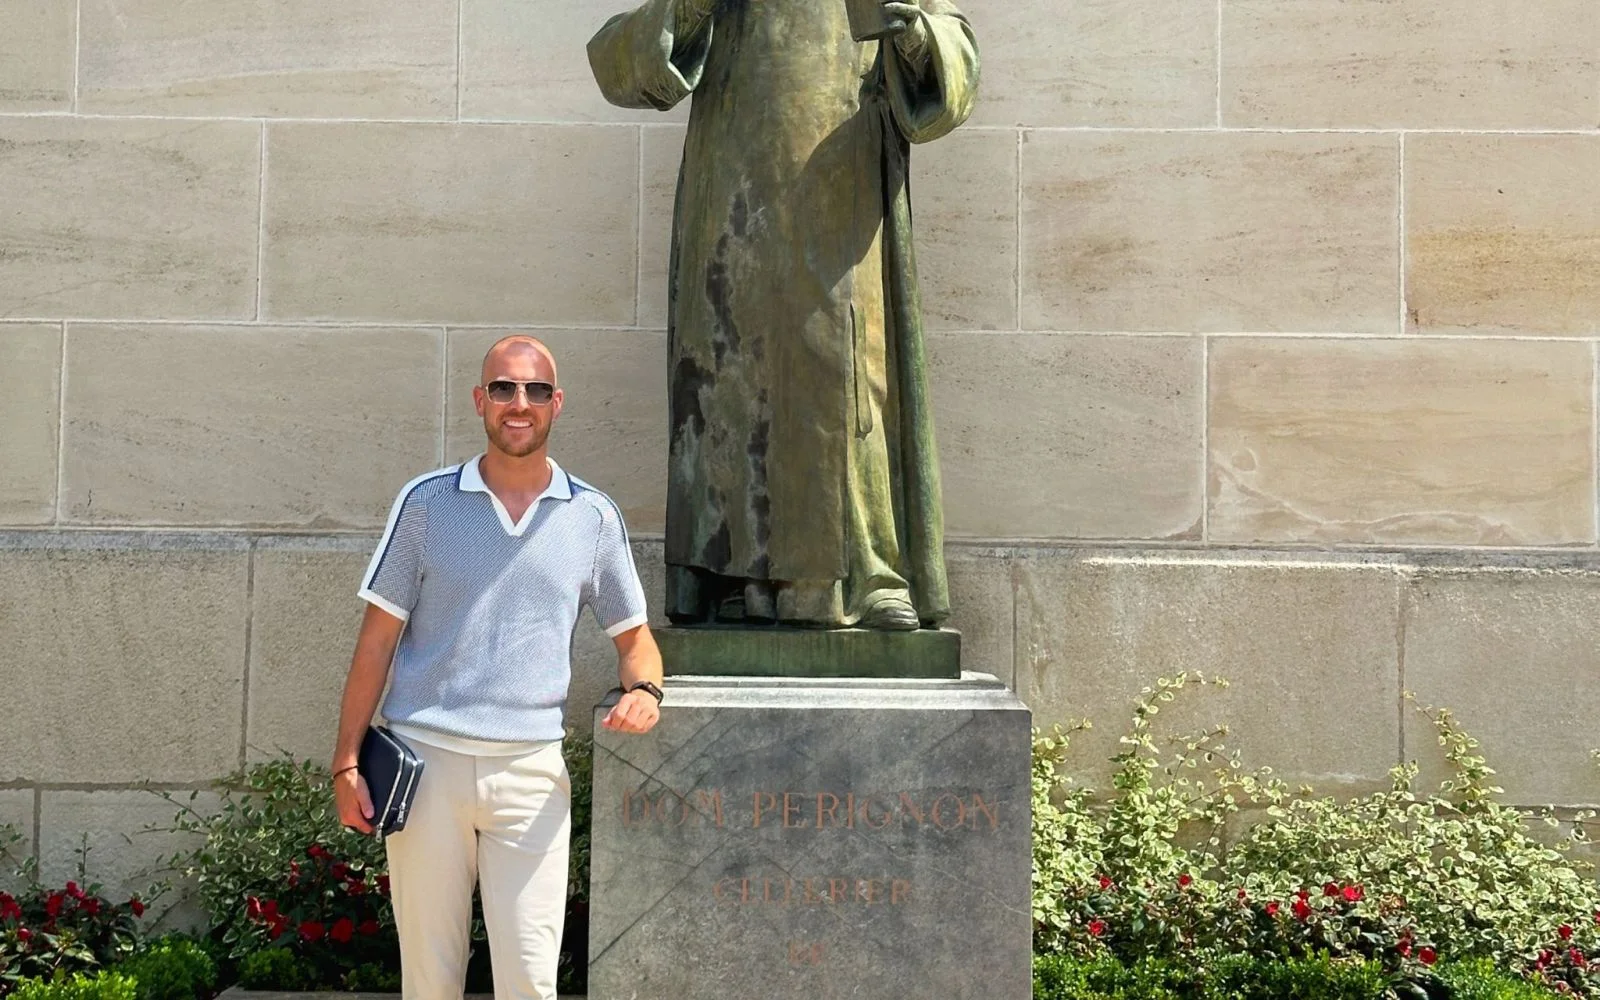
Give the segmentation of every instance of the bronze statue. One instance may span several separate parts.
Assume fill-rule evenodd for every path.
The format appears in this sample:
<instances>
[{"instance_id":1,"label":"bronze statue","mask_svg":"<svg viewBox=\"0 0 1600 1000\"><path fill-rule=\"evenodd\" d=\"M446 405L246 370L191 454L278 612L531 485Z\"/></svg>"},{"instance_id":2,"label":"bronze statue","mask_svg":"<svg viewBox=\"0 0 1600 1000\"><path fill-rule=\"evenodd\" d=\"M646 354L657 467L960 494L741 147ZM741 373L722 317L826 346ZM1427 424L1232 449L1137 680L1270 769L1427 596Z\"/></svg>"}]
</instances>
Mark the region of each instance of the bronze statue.
<instances>
[{"instance_id":1,"label":"bronze statue","mask_svg":"<svg viewBox=\"0 0 1600 1000\"><path fill-rule=\"evenodd\" d=\"M978 53L971 26L950 0L650 0L608 22L589 43L589 60L606 99L619 106L667 110L692 94L690 121L677 192L669 288L670 460L666 519L667 613L677 623L731 622L901 629L935 626L949 615L939 483L924 360L922 322L912 243L908 145L940 138L967 120L977 91Z\"/></svg>"}]
</instances>

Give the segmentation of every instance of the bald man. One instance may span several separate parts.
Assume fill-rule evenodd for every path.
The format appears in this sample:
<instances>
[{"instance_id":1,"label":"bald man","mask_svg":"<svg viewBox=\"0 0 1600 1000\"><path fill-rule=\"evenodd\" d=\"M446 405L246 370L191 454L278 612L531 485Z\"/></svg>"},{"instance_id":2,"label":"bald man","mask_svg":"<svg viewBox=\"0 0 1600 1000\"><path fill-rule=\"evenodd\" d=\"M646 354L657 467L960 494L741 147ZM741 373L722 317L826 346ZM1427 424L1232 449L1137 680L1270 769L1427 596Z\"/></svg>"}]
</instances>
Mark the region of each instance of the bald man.
<instances>
[{"instance_id":1,"label":"bald man","mask_svg":"<svg viewBox=\"0 0 1600 1000\"><path fill-rule=\"evenodd\" d=\"M561 751L570 674L570 638L585 606L615 642L622 696L602 724L624 733L647 733L658 721L663 673L621 513L606 495L564 471L548 454L548 438L565 402L553 355L533 337L513 335L489 349L473 397L487 437L487 450L467 462L420 476L401 489L358 593L367 603L344 693L333 763L335 800L344 825L371 834L372 798L357 765L361 742L384 689L383 720L423 760L424 769L405 829L385 838L400 947L403 1000L441 1000L463 996L474 884L481 890L497 1000L553 1000L567 890L570 784Z\"/></svg>"}]
</instances>

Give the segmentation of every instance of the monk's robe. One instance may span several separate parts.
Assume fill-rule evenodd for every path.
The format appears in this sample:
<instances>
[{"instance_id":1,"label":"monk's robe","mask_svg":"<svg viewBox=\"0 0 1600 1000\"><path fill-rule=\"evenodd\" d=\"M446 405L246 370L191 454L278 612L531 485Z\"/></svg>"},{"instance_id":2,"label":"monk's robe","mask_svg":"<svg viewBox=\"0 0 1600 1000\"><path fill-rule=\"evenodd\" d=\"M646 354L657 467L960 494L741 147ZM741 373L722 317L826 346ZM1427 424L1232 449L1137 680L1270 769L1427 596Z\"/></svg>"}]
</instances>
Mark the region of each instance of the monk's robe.
<instances>
[{"instance_id":1,"label":"monk's robe","mask_svg":"<svg viewBox=\"0 0 1600 1000\"><path fill-rule=\"evenodd\" d=\"M618 106L666 110L691 97L690 118L677 188L669 276L669 479L666 516L667 612L676 621L704 620L724 598L753 617L824 626L852 625L885 594L908 595L925 626L948 616L939 480L926 378L921 311L912 245L909 146L943 137L968 118L976 93L979 54L969 23L949 0L921 0L925 45L853 41L843 0L651 0L605 24L588 46L591 65L605 98Z\"/></svg>"}]
</instances>

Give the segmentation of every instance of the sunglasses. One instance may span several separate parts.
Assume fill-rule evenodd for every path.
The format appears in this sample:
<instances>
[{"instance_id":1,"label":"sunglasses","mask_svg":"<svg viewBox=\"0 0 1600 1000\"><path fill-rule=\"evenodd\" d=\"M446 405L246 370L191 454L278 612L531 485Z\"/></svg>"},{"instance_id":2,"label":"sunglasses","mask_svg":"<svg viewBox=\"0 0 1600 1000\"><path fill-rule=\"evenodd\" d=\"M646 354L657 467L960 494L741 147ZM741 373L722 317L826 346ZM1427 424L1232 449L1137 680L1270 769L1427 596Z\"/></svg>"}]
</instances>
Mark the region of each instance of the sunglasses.
<instances>
[{"instance_id":1,"label":"sunglasses","mask_svg":"<svg viewBox=\"0 0 1600 1000\"><path fill-rule=\"evenodd\" d=\"M520 382L504 379L491 381L482 387L488 399L497 404L509 404L515 399L519 389L524 392L530 405L547 405L553 398L555 387L551 382L541 381Z\"/></svg>"}]
</instances>

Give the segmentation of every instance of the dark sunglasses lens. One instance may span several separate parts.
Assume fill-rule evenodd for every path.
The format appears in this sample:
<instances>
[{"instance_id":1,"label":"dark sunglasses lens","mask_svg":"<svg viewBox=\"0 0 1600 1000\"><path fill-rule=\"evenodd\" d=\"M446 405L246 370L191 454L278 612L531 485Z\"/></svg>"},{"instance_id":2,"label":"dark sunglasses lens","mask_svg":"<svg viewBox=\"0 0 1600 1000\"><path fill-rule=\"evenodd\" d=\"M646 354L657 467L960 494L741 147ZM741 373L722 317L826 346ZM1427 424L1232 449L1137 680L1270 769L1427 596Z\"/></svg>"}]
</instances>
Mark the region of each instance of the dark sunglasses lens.
<instances>
[{"instance_id":1,"label":"dark sunglasses lens","mask_svg":"<svg viewBox=\"0 0 1600 1000\"><path fill-rule=\"evenodd\" d=\"M489 382L485 388L488 398L493 402L499 404L510 403L516 396L516 382L497 380Z\"/></svg>"},{"instance_id":2,"label":"dark sunglasses lens","mask_svg":"<svg viewBox=\"0 0 1600 1000\"><path fill-rule=\"evenodd\" d=\"M527 384L526 391L530 403L540 405L549 403L553 397L553 387L550 383L535 382Z\"/></svg>"}]
</instances>

